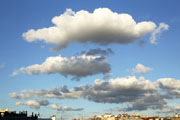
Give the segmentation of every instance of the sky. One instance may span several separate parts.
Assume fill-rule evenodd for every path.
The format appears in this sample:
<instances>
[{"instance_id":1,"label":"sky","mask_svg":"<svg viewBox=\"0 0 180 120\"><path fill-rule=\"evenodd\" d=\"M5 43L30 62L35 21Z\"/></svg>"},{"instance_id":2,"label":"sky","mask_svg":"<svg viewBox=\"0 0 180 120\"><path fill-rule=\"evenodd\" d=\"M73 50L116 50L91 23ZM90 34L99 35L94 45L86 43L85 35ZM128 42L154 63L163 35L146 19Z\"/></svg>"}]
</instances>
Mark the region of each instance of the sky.
<instances>
[{"instance_id":1,"label":"sky","mask_svg":"<svg viewBox=\"0 0 180 120\"><path fill-rule=\"evenodd\" d=\"M168 115L172 116L173 113L180 111L180 55L178 52L180 49L179 35L180 29L179 0L153 0L149 1L141 0L82 0L60 0L33 0L29 1L21 0L12 1L8 0L1 0L0 3L0 62L0 108L4 109L7 108L17 111L24 111L40 113L42 117L48 117L55 114L59 118L62 116L67 119L71 119L75 117L83 117L88 118L95 114L114 113L112 114L127 113L131 114L138 113L144 115L151 116L158 115L163 116Z\"/></svg>"}]
</instances>

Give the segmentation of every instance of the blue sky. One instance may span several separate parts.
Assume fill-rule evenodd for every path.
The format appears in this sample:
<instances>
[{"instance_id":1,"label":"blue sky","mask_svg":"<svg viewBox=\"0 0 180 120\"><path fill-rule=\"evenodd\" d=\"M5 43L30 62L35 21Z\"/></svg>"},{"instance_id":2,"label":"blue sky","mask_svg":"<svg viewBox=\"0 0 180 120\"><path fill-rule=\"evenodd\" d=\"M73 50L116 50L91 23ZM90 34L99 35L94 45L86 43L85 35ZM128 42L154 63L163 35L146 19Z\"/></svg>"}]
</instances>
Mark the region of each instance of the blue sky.
<instances>
[{"instance_id":1,"label":"blue sky","mask_svg":"<svg viewBox=\"0 0 180 120\"><path fill-rule=\"evenodd\" d=\"M46 74L41 71L38 75L28 75L27 72L21 71L20 68L36 64L41 64L49 57L61 55L63 59L65 57L69 58L73 56L81 56L80 52L85 51L87 52L91 49L107 50L109 47L115 54L104 56L102 58L101 54L95 55L95 57L99 56L102 60L107 61L111 68L109 72L113 73L110 77L104 80L110 84L109 79L123 78L127 76L132 76L131 71L135 72L135 76L139 84L143 84L137 79L142 76L153 84L160 84L164 85L164 89L159 85L156 92L160 89L167 92L168 98L160 96L159 99L168 100L168 102L163 104L160 108L154 110L156 111L163 111L163 108L167 110L174 106L180 106L179 97L180 99L180 94L174 94L171 96L172 91L169 90L166 82L170 82L178 85L180 77L180 54L177 52L180 51L179 33L180 29L180 15L178 14L180 1L176 0L171 1L157 0L148 1L142 0L133 1L129 0L93 0L89 1L79 0L73 1L59 0L34 0L28 1L20 0L16 1L4 0L0 0L0 13L1 17L0 22L0 57L1 55L0 64L0 92L0 108L8 108L19 111L20 110L25 110L39 112L45 117L55 114L59 117L60 115L60 111L49 108L50 104L55 104L59 106L67 106L73 108L83 108L83 111L66 111L62 114L74 115L76 118L79 114L90 115L95 113L102 114L108 112L112 112L115 114L124 112L133 113L141 113L147 115L157 115L157 112L153 112L154 109L123 111L128 105L132 106L142 98L140 97L134 99L134 103L129 101L107 102L108 101L100 102L95 101L93 95L86 96L84 95L75 99L64 98L62 99L35 96L25 99L16 99L16 97L10 97L10 94L14 92L18 95L23 90L30 90L52 89L56 87L67 86L71 93L73 88L78 86L89 85L95 87L94 82L97 78L103 80L104 75L100 69L95 73L80 77L80 81L72 80L71 79L73 75L67 72L68 78L56 72ZM63 15L67 8L75 12L82 10L88 11L90 13L99 8L108 8L113 13L115 12L119 14L125 13L131 15L136 23L144 21L150 21L157 25L152 31L145 32L146 34L133 39L133 42L129 42L128 44L121 44L121 41L117 43L109 41L107 45L98 44L98 37L95 43L93 41L82 43L77 40L69 44L60 50L56 51L49 50L59 45L55 44L49 44L45 42L47 40L37 41L38 37L31 42L28 42L28 39L22 37L22 34L31 29L35 30L55 26L51 21L53 17ZM16 106L15 104L20 101L27 101L30 100L48 100L49 104L46 106L40 106L40 109L35 109L27 105L22 105ZM168 30L164 30L157 38L157 44L152 44L148 41L153 31L159 26L159 23L164 23L169 26ZM136 68L138 64L143 65L143 69L147 70L146 74L141 74ZM180 86L174 86L173 91L180 91ZM139 40L146 41L143 46L138 45ZM171 78L171 80L167 80L156 82L161 78ZM11 74L18 71L19 74L15 76ZM116 111L120 108L124 108L122 111ZM153 103L149 108L153 106L156 107ZM87 35L89 29L87 26ZM148 71L146 68L152 68ZM92 99L87 99L88 97L92 97ZM160 114L165 115L165 112ZM162 93L159 91L158 95ZM120 92L118 95L121 96ZM113 24L109 22L108 24ZM118 87L123 87L122 85Z\"/></svg>"}]
</instances>

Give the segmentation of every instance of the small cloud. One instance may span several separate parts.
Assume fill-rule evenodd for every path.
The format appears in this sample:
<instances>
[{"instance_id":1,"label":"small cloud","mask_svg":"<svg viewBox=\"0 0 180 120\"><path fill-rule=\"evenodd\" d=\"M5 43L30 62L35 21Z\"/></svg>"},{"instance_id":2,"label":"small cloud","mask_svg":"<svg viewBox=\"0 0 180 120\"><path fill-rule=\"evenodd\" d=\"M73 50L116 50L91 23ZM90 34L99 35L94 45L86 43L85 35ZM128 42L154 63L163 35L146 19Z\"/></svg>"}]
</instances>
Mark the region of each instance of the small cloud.
<instances>
[{"instance_id":1,"label":"small cloud","mask_svg":"<svg viewBox=\"0 0 180 120\"><path fill-rule=\"evenodd\" d=\"M18 94L14 92L13 92L9 94L9 97L17 99L26 99L31 97L27 94L22 94L24 93Z\"/></svg>"},{"instance_id":2,"label":"small cloud","mask_svg":"<svg viewBox=\"0 0 180 120\"><path fill-rule=\"evenodd\" d=\"M41 45L41 48L45 48L45 45Z\"/></svg>"},{"instance_id":3,"label":"small cloud","mask_svg":"<svg viewBox=\"0 0 180 120\"><path fill-rule=\"evenodd\" d=\"M32 108L37 109L38 109L42 106L46 106L50 103L46 100L29 100L27 101L22 101L16 102L16 104L14 105L18 106L22 105L26 105Z\"/></svg>"},{"instance_id":4,"label":"small cloud","mask_svg":"<svg viewBox=\"0 0 180 120\"><path fill-rule=\"evenodd\" d=\"M99 55L97 54L104 56L110 55L114 54L114 53L111 48L110 48L103 50L99 48L95 49L90 49L90 50L86 52L87 51L84 51L80 54L93 55Z\"/></svg>"},{"instance_id":5,"label":"small cloud","mask_svg":"<svg viewBox=\"0 0 180 120\"><path fill-rule=\"evenodd\" d=\"M11 75L12 76L16 76L20 73L18 71L14 71Z\"/></svg>"},{"instance_id":6,"label":"small cloud","mask_svg":"<svg viewBox=\"0 0 180 120\"><path fill-rule=\"evenodd\" d=\"M157 44L156 40L157 42L157 36L159 36L159 34L160 34L164 31L168 30L169 26L168 25L164 23L160 23L158 28L154 29L154 30L151 35L150 39L150 43L153 44Z\"/></svg>"},{"instance_id":7,"label":"small cloud","mask_svg":"<svg viewBox=\"0 0 180 120\"><path fill-rule=\"evenodd\" d=\"M73 108L65 106L59 106L56 104L52 104L51 103L50 108L58 111L82 111L84 109L82 108Z\"/></svg>"},{"instance_id":8,"label":"small cloud","mask_svg":"<svg viewBox=\"0 0 180 120\"><path fill-rule=\"evenodd\" d=\"M146 74L153 69L149 67L147 67L141 64L137 64L135 68L132 70L132 74L137 73Z\"/></svg>"}]
</instances>

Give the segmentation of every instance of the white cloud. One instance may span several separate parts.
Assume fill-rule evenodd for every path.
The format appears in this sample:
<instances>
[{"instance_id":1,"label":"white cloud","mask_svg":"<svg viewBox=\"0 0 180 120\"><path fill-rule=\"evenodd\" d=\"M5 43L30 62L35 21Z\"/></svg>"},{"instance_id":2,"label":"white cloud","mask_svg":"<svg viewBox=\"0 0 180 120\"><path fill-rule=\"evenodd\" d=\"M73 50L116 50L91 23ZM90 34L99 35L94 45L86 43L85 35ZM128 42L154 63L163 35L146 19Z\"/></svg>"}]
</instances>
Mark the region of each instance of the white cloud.
<instances>
[{"instance_id":1,"label":"white cloud","mask_svg":"<svg viewBox=\"0 0 180 120\"><path fill-rule=\"evenodd\" d=\"M142 37L148 33L152 32L155 29L156 25L154 22L148 21L143 21L138 23L133 19L131 15L127 14L121 14L114 12L107 8L98 8L93 11L93 13L87 12L89 11L82 10L75 12L70 9L67 9L65 13L60 15L53 18L52 17L52 22L54 26L46 28L36 29L38 30L31 29L24 33L23 34L23 38L29 42L40 41L45 41L46 43L55 44L57 48L61 49L66 47L67 46L72 43L78 42L79 43L85 43L90 42L105 45L116 43L121 44L127 44L132 42L136 40L137 39ZM159 32L158 31L157 29L155 34ZM163 26L160 30L164 28Z\"/></svg>"},{"instance_id":2,"label":"white cloud","mask_svg":"<svg viewBox=\"0 0 180 120\"><path fill-rule=\"evenodd\" d=\"M24 73L32 75L37 75L40 73L48 74L57 73L67 76L70 75L74 77L72 78L78 80L82 77L85 77L90 75L101 74L103 74L105 78L106 77L110 74L111 68L109 63L104 57L98 56L91 56L93 55L88 56L84 54L80 56L64 57L59 56L53 57L49 57L41 64L37 64L26 67L23 67L18 70Z\"/></svg>"},{"instance_id":3,"label":"white cloud","mask_svg":"<svg viewBox=\"0 0 180 120\"><path fill-rule=\"evenodd\" d=\"M14 92L12 93L9 94L9 95L11 98L22 99L30 98L30 95L26 94L21 93L23 94L18 94Z\"/></svg>"},{"instance_id":4,"label":"white cloud","mask_svg":"<svg viewBox=\"0 0 180 120\"><path fill-rule=\"evenodd\" d=\"M19 71L17 70L13 72L12 72L11 76L17 76L19 73Z\"/></svg>"},{"instance_id":5,"label":"white cloud","mask_svg":"<svg viewBox=\"0 0 180 120\"><path fill-rule=\"evenodd\" d=\"M84 109L82 108L73 108L65 106L59 106L55 104L51 104L50 107L52 109L59 111L82 111Z\"/></svg>"},{"instance_id":6,"label":"white cloud","mask_svg":"<svg viewBox=\"0 0 180 120\"><path fill-rule=\"evenodd\" d=\"M153 44L157 44L157 41L156 43L157 39L157 36L161 33L166 30L168 30L169 26L168 25L164 23L160 23L159 25L160 26L156 28L152 33L150 39L150 43Z\"/></svg>"},{"instance_id":7,"label":"white cloud","mask_svg":"<svg viewBox=\"0 0 180 120\"><path fill-rule=\"evenodd\" d=\"M29 100L27 101L22 101L16 102L16 104L14 105L18 106L22 105L26 105L32 108L39 109L41 105L42 106L46 106L50 103L46 100Z\"/></svg>"},{"instance_id":8,"label":"white cloud","mask_svg":"<svg viewBox=\"0 0 180 120\"><path fill-rule=\"evenodd\" d=\"M147 67L141 64L137 64L135 68L135 69L132 70L133 73L137 73L146 74L153 69L149 67Z\"/></svg>"}]
</instances>

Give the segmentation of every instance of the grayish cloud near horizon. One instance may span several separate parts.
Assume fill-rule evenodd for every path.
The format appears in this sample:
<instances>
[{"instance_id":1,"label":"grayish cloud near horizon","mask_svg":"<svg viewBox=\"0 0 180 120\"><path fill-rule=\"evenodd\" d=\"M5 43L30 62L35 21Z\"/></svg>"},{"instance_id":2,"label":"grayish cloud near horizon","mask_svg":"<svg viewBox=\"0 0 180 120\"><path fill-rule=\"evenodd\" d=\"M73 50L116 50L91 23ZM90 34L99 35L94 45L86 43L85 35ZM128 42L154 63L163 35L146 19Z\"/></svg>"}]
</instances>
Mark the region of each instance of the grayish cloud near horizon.
<instances>
[{"instance_id":1,"label":"grayish cloud near horizon","mask_svg":"<svg viewBox=\"0 0 180 120\"><path fill-rule=\"evenodd\" d=\"M162 109L157 112L160 113L167 113L165 114L170 113L178 113L180 110L180 105L170 106L166 105L168 106L166 106Z\"/></svg>"},{"instance_id":2,"label":"grayish cloud near horizon","mask_svg":"<svg viewBox=\"0 0 180 120\"><path fill-rule=\"evenodd\" d=\"M82 108L73 108L65 106L59 106L56 104L52 104L51 103L50 108L58 111L82 111L84 109Z\"/></svg>"},{"instance_id":3,"label":"grayish cloud near horizon","mask_svg":"<svg viewBox=\"0 0 180 120\"><path fill-rule=\"evenodd\" d=\"M59 49L66 48L69 44L74 43L88 43L88 42L102 45L117 44L128 44L133 42L149 33L153 32L154 29L155 31L156 25L154 22L148 21L143 21L138 23L133 19L131 15L127 14L120 14L112 11L108 8L99 8L97 9L96 9L91 13L87 11L83 10L82 10L75 12L70 9L67 9L64 13L59 16L54 16L56 17L52 18L52 22L54 26L46 28L41 28L36 30L32 29L29 30L22 35L25 40L29 42L42 41L43 41L49 44L54 44ZM156 35L159 31L158 32L158 28L153 35L156 36ZM161 27L160 30L161 32Z\"/></svg>"},{"instance_id":4,"label":"grayish cloud near horizon","mask_svg":"<svg viewBox=\"0 0 180 120\"><path fill-rule=\"evenodd\" d=\"M16 106L25 105L35 109L39 109L41 106L45 106L49 105L49 102L46 100L29 100L25 101L20 101L16 102L15 106L16 104Z\"/></svg>"},{"instance_id":5,"label":"grayish cloud near horizon","mask_svg":"<svg viewBox=\"0 0 180 120\"><path fill-rule=\"evenodd\" d=\"M115 108L110 110L122 112L133 111L143 111L149 109L151 109L155 110L159 109L159 110L164 108L167 104L168 102L168 98L167 100L166 96L156 93L152 93L154 94L144 94L146 95L134 101L127 105L129 106L122 108Z\"/></svg>"},{"instance_id":6,"label":"grayish cloud near horizon","mask_svg":"<svg viewBox=\"0 0 180 120\"><path fill-rule=\"evenodd\" d=\"M126 108L122 108L116 110L127 111L137 110L140 111L148 109L162 109L167 106L167 104L169 99L173 99L174 97L179 98L180 98L179 94L180 92L179 85L180 80L178 80L170 78L161 78L154 82L152 82L141 77L137 79L135 76L128 76L126 77L119 78L113 79L108 80L110 81L99 80L99 79L95 80L94 85L88 85L90 84L82 85L78 86L71 89L69 89L65 86L50 89L32 90L22 90L19 94L17 93L11 93L9 96L12 98L23 99L28 97L24 97L24 95L29 96L28 98L34 97L39 98L47 98L68 99L77 99L81 98L99 103L114 103L118 104L118 103L130 105Z\"/></svg>"}]
</instances>

